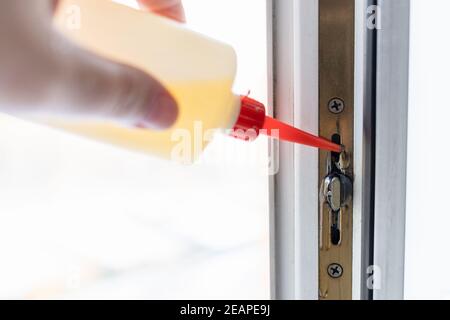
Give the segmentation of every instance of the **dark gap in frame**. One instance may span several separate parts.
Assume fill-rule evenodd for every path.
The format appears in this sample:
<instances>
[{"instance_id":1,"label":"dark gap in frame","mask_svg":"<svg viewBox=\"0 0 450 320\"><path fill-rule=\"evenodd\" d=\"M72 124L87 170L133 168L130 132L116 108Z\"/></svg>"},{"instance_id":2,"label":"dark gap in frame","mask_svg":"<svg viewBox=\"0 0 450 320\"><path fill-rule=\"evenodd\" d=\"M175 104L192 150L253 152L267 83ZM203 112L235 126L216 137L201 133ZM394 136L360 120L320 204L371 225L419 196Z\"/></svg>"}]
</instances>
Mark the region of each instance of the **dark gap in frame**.
<instances>
[{"instance_id":1,"label":"dark gap in frame","mask_svg":"<svg viewBox=\"0 0 450 320\"><path fill-rule=\"evenodd\" d=\"M367 30L366 48L367 54L365 64L365 81L364 86L367 93L364 98L363 115L363 161L362 194L362 246L361 251L362 255L361 284L361 299L366 300L374 300L373 289L369 288L368 283L369 273L368 275L369 267L374 266L374 245L375 223L375 182L376 146L377 88L378 44L377 40L378 36L378 29ZM379 0L368 0L367 5L379 5Z\"/></svg>"},{"instance_id":2,"label":"dark gap in frame","mask_svg":"<svg viewBox=\"0 0 450 320\"><path fill-rule=\"evenodd\" d=\"M331 232L331 244L335 246L336 246L340 245L341 241L341 231L339 227L339 221L341 212L339 211L337 212L333 212L331 213L333 218L330 232ZM339 161L340 153L335 152L331 152L330 156L331 156L330 162L331 164L331 171L336 173L340 171L336 165ZM340 145L342 143L340 134L336 133L336 134L332 135L331 140L333 142Z\"/></svg>"}]
</instances>

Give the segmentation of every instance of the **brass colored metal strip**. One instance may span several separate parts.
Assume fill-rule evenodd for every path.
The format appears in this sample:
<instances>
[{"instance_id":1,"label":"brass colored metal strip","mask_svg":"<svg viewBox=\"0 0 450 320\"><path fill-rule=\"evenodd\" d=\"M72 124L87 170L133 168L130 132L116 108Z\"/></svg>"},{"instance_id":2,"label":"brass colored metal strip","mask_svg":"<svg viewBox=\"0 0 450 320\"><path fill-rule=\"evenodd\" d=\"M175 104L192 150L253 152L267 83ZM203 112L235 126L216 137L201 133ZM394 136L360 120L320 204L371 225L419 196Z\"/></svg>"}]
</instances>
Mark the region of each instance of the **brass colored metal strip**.
<instances>
[{"instance_id":1,"label":"brass colored metal strip","mask_svg":"<svg viewBox=\"0 0 450 320\"><path fill-rule=\"evenodd\" d=\"M348 176L353 177L354 117L354 55L355 21L355 0L319 0L319 132L321 136L329 138L336 134L341 135L341 143L345 146L350 165L346 172ZM326 300L345 300L352 299L352 226L353 204L351 200L341 211L341 240L339 245L331 245L330 232L331 217L328 206L322 202L318 210L319 214L323 210L321 217L321 236L319 248L319 298ZM327 173L327 161L329 153L321 150L319 161L319 180L321 184ZM341 276L336 278L330 276L329 271L333 266L341 267Z\"/></svg>"}]
</instances>

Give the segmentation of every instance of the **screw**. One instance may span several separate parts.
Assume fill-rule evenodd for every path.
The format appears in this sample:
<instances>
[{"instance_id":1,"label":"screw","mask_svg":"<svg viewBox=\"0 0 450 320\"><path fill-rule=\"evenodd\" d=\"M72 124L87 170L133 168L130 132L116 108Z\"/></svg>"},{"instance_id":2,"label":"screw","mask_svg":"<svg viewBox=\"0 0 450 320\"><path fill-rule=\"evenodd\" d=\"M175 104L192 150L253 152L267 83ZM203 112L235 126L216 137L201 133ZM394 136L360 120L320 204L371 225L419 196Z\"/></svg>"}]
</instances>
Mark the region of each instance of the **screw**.
<instances>
[{"instance_id":1,"label":"screw","mask_svg":"<svg viewBox=\"0 0 450 320\"><path fill-rule=\"evenodd\" d=\"M328 106L329 111L334 114L339 114L343 112L345 108L345 104L343 100L339 98L334 98L329 101Z\"/></svg>"},{"instance_id":2,"label":"screw","mask_svg":"<svg viewBox=\"0 0 450 320\"><path fill-rule=\"evenodd\" d=\"M328 275L332 278L336 279L341 277L343 274L343 268L340 264L334 263L333 263L329 265L327 269Z\"/></svg>"}]
</instances>

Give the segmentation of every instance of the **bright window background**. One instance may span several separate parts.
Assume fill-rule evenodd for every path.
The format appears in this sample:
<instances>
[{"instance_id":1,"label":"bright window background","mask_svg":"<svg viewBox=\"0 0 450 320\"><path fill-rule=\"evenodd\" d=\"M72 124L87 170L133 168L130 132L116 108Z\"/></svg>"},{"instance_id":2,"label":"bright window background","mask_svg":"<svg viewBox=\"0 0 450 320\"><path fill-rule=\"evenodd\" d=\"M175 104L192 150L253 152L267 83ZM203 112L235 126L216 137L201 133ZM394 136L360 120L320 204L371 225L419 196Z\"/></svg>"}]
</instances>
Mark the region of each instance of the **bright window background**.
<instances>
[{"instance_id":1,"label":"bright window background","mask_svg":"<svg viewBox=\"0 0 450 320\"><path fill-rule=\"evenodd\" d=\"M450 264L449 243L450 209L446 203L449 199L448 186L449 176L448 162L450 158L448 132L450 113L449 93L450 55L450 44L448 40L448 15L450 4L449 0L411 0L411 50L409 128L408 181L406 244L405 297L409 299L450 299L450 279L445 275Z\"/></svg>"},{"instance_id":2,"label":"bright window background","mask_svg":"<svg viewBox=\"0 0 450 320\"><path fill-rule=\"evenodd\" d=\"M264 161L267 150L265 139L251 144L219 136L207 150L200 164L187 167L180 166L3 116L0 120L0 249L0 298L57 298L216 299L269 299L268 182ZM239 72L235 87L238 93L252 92L253 97L266 102L266 15L265 0L184 0L191 27L235 46L239 59ZM224 150L233 155L246 155L226 160L226 165L218 159ZM119 1L134 6L133 1Z\"/></svg>"}]
</instances>

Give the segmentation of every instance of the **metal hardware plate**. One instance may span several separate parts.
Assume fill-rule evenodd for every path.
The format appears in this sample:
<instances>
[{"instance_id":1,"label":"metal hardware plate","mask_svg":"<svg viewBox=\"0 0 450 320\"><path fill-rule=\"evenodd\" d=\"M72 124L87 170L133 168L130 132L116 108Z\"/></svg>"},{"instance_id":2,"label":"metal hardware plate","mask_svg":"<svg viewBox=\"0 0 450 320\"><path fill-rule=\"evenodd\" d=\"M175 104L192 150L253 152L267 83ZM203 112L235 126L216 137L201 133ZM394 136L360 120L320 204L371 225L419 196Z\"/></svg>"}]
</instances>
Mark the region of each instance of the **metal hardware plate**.
<instances>
[{"instance_id":1,"label":"metal hardware plate","mask_svg":"<svg viewBox=\"0 0 450 320\"><path fill-rule=\"evenodd\" d=\"M319 0L319 134L330 139L336 134L340 135L341 142L346 148L345 160L346 164L345 175L352 178L353 174L354 84L354 50L355 28L355 0ZM328 214L329 208L325 201L321 201L318 210L320 217L319 266L319 298L326 300L346 300L352 298L352 226L353 204L350 199L340 211L340 240L338 245L332 243L333 214ZM331 155L327 152L321 150L319 160L319 192L321 191L324 178L329 174L328 162Z\"/></svg>"}]
</instances>

